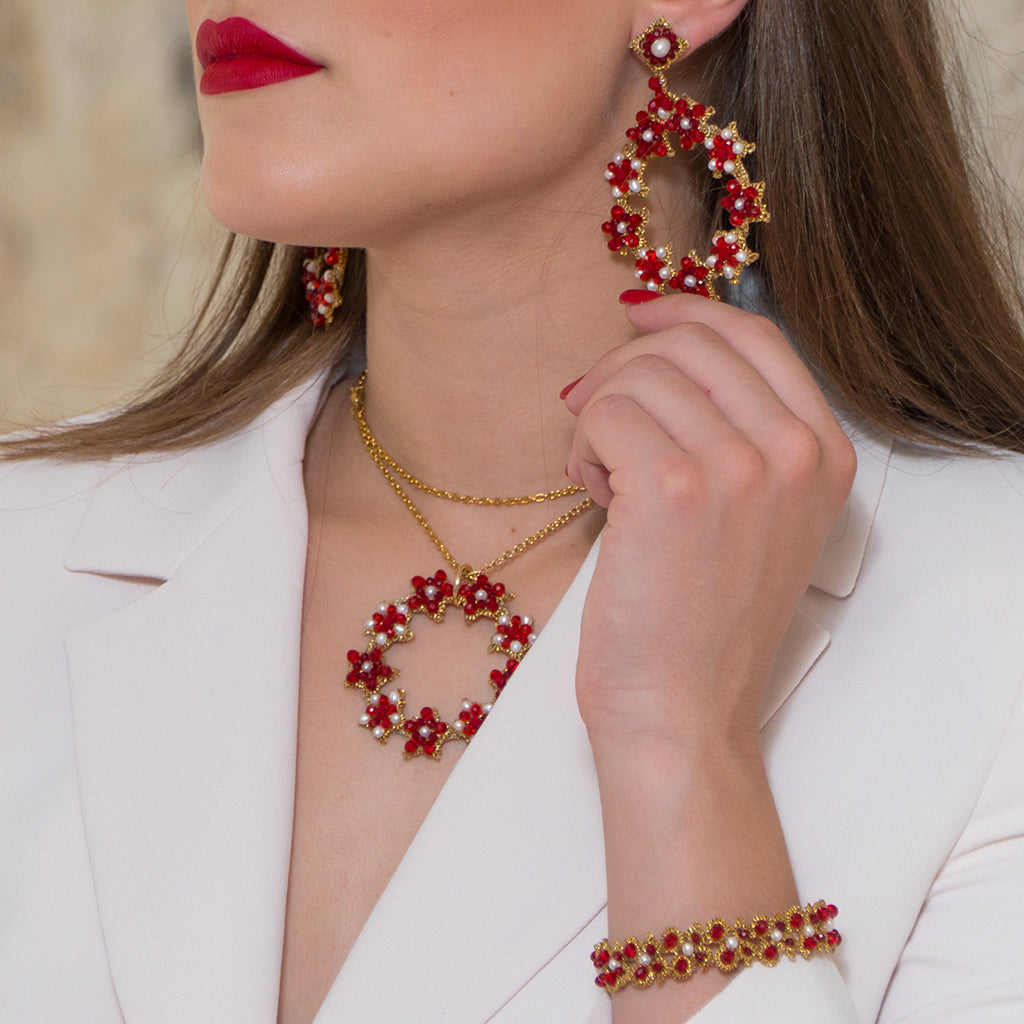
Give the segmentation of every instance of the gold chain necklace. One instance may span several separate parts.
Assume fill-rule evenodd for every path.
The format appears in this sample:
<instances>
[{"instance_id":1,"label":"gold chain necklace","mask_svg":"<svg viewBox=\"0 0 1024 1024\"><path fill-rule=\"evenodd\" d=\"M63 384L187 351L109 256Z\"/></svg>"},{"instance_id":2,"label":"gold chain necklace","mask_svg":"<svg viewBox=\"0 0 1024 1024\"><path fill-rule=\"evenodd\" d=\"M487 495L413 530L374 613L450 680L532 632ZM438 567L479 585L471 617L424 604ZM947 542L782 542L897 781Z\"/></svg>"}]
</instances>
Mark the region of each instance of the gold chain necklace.
<instances>
[{"instance_id":1,"label":"gold chain necklace","mask_svg":"<svg viewBox=\"0 0 1024 1024\"><path fill-rule=\"evenodd\" d=\"M467 742L476 734L510 677L536 638L530 617L511 614L507 606L514 597L501 582L489 580L488 572L506 563L571 522L594 505L589 497L476 570L457 561L403 488L398 477L435 496L466 503L496 506L535 503L579 493L583 488L570 487L520 498L481 498L456 494L424 484L390 458L370 429L363 410L366 376L365 371L350 388L352 410L364 445L374 463L455 573L453 582L443 568L427 578L419 575L411 578L412 591L400 600L382 602L367 622L365 632L370 639L364 650L349 650L346 684L361 691L366 705L359 721L383 745L394 732L404 739L404 755L407 759L424 755L438 759L445 744L456 739ZM394 644L414 640L412 621L419 614L441 623L449 606L461 609L467 624L484 617L496 624L488 650L505 658L504 668L489 673L494 696L489 702L463 701L461 710L451 721L441 718L436 709L424 706L414 718L405 715L405 690L388 688L400 673L385 662L385 653Z\"/></svg>"}]
</instances>

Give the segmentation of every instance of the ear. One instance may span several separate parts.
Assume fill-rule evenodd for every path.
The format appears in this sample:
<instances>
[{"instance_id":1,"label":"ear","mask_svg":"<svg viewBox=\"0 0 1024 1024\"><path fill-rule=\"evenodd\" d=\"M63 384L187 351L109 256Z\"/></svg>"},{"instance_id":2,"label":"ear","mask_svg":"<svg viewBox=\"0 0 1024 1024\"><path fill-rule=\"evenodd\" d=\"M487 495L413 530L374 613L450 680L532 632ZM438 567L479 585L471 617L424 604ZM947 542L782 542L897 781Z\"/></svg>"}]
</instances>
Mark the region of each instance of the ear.
<instances>
[{"instance_id":1,"label":"ear","mask_svg":"<svg viewBox=\"0 0 1024 1024\"><path fill-rule=\"evenodd\" d=\"M642 33L659 17L670 23L677 35L689 42L692 51L717 36L735 20L746 5L747 0L636 0L633 30L634 37Z\"/></svg>"}]
</instances>

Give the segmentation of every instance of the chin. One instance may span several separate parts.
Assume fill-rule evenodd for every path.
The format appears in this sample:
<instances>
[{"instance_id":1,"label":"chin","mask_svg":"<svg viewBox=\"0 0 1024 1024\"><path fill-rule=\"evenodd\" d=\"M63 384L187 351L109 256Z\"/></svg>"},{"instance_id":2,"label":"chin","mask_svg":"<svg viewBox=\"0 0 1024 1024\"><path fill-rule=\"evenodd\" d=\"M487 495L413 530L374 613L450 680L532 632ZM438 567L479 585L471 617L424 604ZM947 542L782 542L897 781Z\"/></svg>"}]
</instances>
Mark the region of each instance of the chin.
<instances>
[{"instance_id":1,"label":"chin","mask_svg":"<svg viewBox=\"0 0 1024 1024\"><path fill-rule=\"evenodd\" d=\"M301 246L313 246L345 244L330 227L336 219L325 215L324 194L300 173L300 168L283 168L279 162L246 161L233 154L219 158L216 152L206 152L204 156L201 178L201 193L204 204L214 219L225 228L235 233L268 241ZM262 166L268 173L259 173Z\"/></svg>"}]
</instances>

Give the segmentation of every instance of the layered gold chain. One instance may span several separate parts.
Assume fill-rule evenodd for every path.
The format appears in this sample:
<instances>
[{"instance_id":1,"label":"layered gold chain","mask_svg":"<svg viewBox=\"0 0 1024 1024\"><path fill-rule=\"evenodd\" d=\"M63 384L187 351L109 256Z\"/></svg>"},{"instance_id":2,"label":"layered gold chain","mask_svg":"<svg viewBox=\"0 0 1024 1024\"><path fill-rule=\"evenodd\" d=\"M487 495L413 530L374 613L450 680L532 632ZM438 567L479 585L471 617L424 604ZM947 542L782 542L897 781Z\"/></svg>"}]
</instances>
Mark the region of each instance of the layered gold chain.
<instances>
[{"instance_id":1,"label":"layered gold chain","mask_svg":"<svg viewBox=\"0 0 1024 1024\"><path fill-rule=\"evenodd\" d=\"M589 496L523 540L475 570L457 560L440 538L400 483L398 477L425 493L454 502L495 507L534 504L582 493L583 488L573 485L551 491L517 497L490 497L459 494L424 483L396 462L383 447L372 431L366 419L364 409L365 387L367 375L365 370L350 388L352 412L358 427L362 443L382 474L441 554L461 579L476 574L488 572L508 562L577 518L593 506L593 500Z\"/></svg>"}]
</instances>

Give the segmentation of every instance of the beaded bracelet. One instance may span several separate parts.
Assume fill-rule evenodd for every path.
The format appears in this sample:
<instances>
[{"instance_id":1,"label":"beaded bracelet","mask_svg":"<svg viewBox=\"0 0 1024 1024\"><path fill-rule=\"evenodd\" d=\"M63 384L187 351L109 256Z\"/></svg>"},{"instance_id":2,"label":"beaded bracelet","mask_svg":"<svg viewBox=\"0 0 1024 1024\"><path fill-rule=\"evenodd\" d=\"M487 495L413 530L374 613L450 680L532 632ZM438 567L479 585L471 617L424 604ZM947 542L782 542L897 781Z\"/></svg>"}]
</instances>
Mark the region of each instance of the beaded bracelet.
<instances>
[{"instance_id":1,"label":"beaded bracelet","mask_svg":"<svg viewBox=\"0 0 1024 1024\"><path fill-rule=\"evenodd\" d=\"M642 988L671 979L682 981L713 968L728 973L756 962L772 967L784 956L792 960L799 955L806 959L819 954L830 954L842 942L839 932L828 927L838 912L836 906L820 901L802 908L795 906L779 916L758 916L750 925L739 919L732 928L717 918L702 927L695 925L688 930L668 929L659 938L650 933L643 941L631 936L622 943L603 941L595 946L591 959L597 971L595 983L611 994L630 984Z\"/></svg>"}]
</instances>

